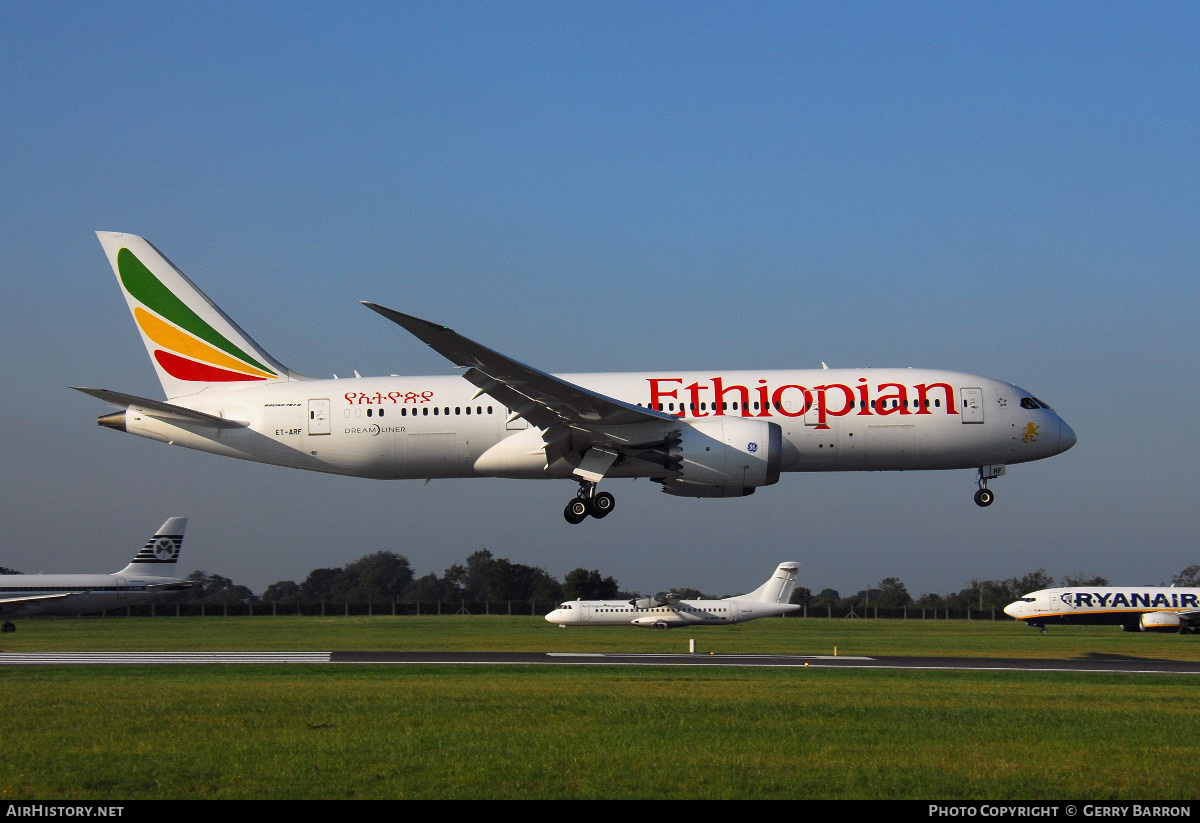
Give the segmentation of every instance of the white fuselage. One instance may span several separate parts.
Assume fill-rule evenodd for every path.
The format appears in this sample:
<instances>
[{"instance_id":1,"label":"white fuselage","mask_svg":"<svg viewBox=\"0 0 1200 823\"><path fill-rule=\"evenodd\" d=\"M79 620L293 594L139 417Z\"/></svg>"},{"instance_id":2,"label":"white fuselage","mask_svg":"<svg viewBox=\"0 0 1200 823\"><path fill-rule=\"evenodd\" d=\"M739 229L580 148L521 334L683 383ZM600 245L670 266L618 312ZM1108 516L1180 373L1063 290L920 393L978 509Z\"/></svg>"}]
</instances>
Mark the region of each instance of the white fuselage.
<instances>
[{"instance_id":1,"label":"white fuselage","mask_svg":"<svg viewBox=\"0 0 1200 823\"><path fill-rule=\"evenodd\" d=\"M40 615L59 616L85 614L144 603L191 585L185 578L127 574L21 574L17 575L0 575L0 599L31 598L70 594L70 596L32 601L8 608L0 601L0 616L5 618Z\"/></svg>"},{"instance_id":2,"label":"white fuselage","mask_svg":"<svg viewBox=\"0 0 1200 823\"><path fill-rule=\"evenodd\" d=\"M1145 630L1178 631L1182 622L1186 623L1190 615L1200 611L1200 589L1172 587L1108 587L1080 586L1040 590L1026 595L1005 607L1005 614L1035 626L1056 624L1099 625L1118 625Z\"/></svg>"},{"instance_id":3,"label":"white fuselage","mask_svg":"<svg viewBox=\"0 0 1200 823\"><path fill-rule=\"evenodd\" d=\"M1056 413L1013 384L961 373L916 369L824 369L799 371L567 374L564 380L626 402L667 412L689 423L723 418L763 420L779 424L783 434L782 472L960 469L1025 462L1060 454L1076 442L1074 432ZM244 428L210 428L198 422L165 419L131 406L118 425L130 433L212 453L309 470L385 479L479 477L570 478L579 460L547 458L541 433L471 384L455 376L395 377L282 381L172 398L170 403L247 424ZM606 477L672 477L671 468L631 457L612 466Z\"/></svg>"},{"instance_id":4,"label":"white fuselage","mask_svg":"<svg viewBox=\"0 0 1200 823\"><path fill-rule=\"evenodd\" d=\"M797 605L766 602L742 598L729 598L716 600L683 600L674 605L640 608L621 600L581 601L566 601L546 616L546 620L559 625L630 626L669 628L688 625L709 625L730 624L766 617L782 615L800 609Z\"/></svg>"}]
</instances>

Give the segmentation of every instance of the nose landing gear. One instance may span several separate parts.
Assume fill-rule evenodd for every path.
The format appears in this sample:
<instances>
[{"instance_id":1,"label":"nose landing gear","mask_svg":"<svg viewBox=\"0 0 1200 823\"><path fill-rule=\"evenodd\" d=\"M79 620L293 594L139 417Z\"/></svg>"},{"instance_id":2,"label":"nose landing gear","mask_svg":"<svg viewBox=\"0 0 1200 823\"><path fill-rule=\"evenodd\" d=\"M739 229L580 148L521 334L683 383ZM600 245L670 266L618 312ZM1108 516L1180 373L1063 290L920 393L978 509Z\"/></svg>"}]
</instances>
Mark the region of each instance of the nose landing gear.
<instances>
[{"instance_id":1,"label":"nose landing gear","mask_svg":"<svg viewBox=\"0 0 1200 823\"><path fill-rule=\"evenodd\" d=\"M575 498L569 501L564 511L564 517L568 523L577 524L581 522L589 516L600 519L608 515L615 506L615 497L607 492L597 492L595 482L581 480L579 492Z\"/></svg>"},{"instance_id":2,"label":"nose landing gear","mask_svg":"<svg viewBox=\"0 0 1200 823\"><path fill-rule=\"evenodd\" d=\"M974 502L981 507L991 506L995 499L995 495L988 487L988 480L1002 476L1005 471L1005 466L1001 465L980 466L977 477L978 490L974 493Z\"/></svg>"}]
</instances>

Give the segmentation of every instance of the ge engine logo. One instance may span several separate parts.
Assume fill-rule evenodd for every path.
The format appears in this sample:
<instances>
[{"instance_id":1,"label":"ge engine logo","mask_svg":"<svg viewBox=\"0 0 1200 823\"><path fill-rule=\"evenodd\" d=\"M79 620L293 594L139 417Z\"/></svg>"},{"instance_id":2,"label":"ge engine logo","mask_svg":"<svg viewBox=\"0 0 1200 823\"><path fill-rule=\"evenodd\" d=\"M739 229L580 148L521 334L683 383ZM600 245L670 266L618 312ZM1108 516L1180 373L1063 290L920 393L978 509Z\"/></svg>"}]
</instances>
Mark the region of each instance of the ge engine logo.
<instances>
[{"instance_id":1,"label":"ge engine logo","mask_svg":"<svg viewBox=\"0 0 1200 823\"><path fill-rule=\"evenodd\" d=\"M747 448L748 452L752 453L756 453L758 449L758 444L754 442L749 442Z\"/></svg>"}]
</instances>

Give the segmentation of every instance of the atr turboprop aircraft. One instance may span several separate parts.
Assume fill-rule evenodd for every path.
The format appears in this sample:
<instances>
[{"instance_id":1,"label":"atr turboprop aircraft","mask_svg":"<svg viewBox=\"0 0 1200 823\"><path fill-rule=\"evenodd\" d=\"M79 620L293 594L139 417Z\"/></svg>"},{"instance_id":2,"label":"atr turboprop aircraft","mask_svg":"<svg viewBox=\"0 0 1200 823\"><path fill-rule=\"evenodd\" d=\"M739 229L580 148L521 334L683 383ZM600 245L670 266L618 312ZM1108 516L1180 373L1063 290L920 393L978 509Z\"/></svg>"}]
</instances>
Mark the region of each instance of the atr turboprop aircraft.
<instances>
[{"instance_id":1,"label":"atr turboprop aircraft","mask_svg":"<svg viewBox=\"0 0 1200 823\"><path fill-rule=\"evenodd\" d=\"M716 625L737 623L764 617L775 616L798 610L801 606L788 603L795 585L799 566L797 562L785 562L778 565L770 578L761 586L749 594L721 599L682 599L673 593L661 593L651 597L628 600L566 601L544 618L562 627L577 625L650 627L663 629L687 625Z\"/></svg>"},{"instance_id":2,"label":"atr turboprop aircraft","mask_svg":"<svg viewBox=\"0 0 1200 823\"><path fill-rule=\"evenodd\" d=\"M6 633L16 631L15 625L8 621L9 617L43 615L60 616L86 614L146 602L166 594L190 588L194 583L184 578L164 575L174 570L181 549L187 517L171 517L155 532L125 568L113 574L22 574L0 575L0 616L5 618L1 631Z\"/></svg>"},{"instance_id":3,"label":"atr turboprop aircraft","mask_svg":"<svg viewBox=\"0 0 1200 823\"><path fill-rule=\"evenodd\" d=\"M1004 608L1005 614L1045 632L1048 625L1057 624L1086 625L1121 625L1125 631L1160 632L1200 632L1200 588L1166 587L1095 587L1081 586L1045 589L1026 594Z\"/></svg>"},{"instance_id":4,"label":"atr turboprop aircraft","mask_svg":"<svg viewBox=\"0 0 1200 823\"><path fill-rule=\"evenodd\" d=\"M463 370L459 376L399 376L314 379L292 371L268 354L145 239L129 234L97 232L164 390L166 401L103 389L72 387L122 408L98 419L103 426L200 451L299 469L381 479L486 477L573 480L580 488L563 513L570 523L609 515L616 499L597 485L606 478L650 478L670 495L705 498L740 497L777 482L783 472L977 469L976 503L984 507L994 500L987 481L1003 474L1005 466L1058 455L1076 443L1075 433L1048 405L1014 384L968 374L915 368L611 373L551 375L507 357L442 326L365 301L364 305L407 330Z\"/></svg>"}]
</instances>

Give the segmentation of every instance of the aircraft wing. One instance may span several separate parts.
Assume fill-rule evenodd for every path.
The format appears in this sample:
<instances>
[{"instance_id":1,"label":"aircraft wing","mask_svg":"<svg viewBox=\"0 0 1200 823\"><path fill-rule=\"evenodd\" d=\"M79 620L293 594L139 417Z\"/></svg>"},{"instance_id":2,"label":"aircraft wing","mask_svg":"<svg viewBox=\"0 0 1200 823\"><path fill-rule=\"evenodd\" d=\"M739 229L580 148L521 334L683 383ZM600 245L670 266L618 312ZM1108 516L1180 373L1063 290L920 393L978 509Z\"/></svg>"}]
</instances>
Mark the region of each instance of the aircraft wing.
<instances>
[{"instance_id":1,"label":"aircraft wing","mask_svg":"<svg viewBox=\"0 0 1200 823\"><path fill-rule=\"evenodd\" d=\"M180 591L188 589L194 586L194 581L179 580L167 583L159 583L147 584L144 588L148 591Z\"/></svg>"},{"instance_id":2,"label":"aircraft wing","mask_svg":"<svg viewBox=\"0 0 1200 823\"><path fill-rule=\"evenodd\" d=\"M120 407L135 406L144 410L152 416L218 428L245 428L246 423L216 416L168 403L110 390L72 386L71 388L93 397Z\"/></svg>"},{"instance_id":3,"label":"aircraft wing","mask_svg":"<svg viewBox=\"0 0 1200 823\"><path fill-rule=\"evenodd\" d=\"M9 598L0 598L0 614L34 603L42 601L61 599L73 597L82 595L85 592L58 592L56 593Z\"/></svg>"},{"instance_id":4,"label":"aircraft wing","mask_svg":"<svg viewBox=\"0 0 1200 823\"><path fill-rule=\"evenodd\" d=\"M512 359L465 337L448 328L363 300L364 305L404 328L457 366L468 368L463 377L540 429L561 423L577 429L599 433L613 426L648 423L677 425L680 420L676 416L621 401L576 385Z\"/></svg>"},{"instance_id":5,"label":"aircraft wing","mask_svg":"<svg viewBox=\"0 0 1200 823\"><path fill-rule=\"evenodd\" d=\"M1176 612L1176 615L1185 623L1191 625L1195 624L1200 621L1200 609L1193 609L1189 610Z\"/></svg>"}]
</instances>

